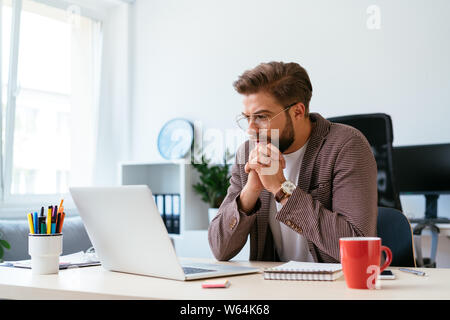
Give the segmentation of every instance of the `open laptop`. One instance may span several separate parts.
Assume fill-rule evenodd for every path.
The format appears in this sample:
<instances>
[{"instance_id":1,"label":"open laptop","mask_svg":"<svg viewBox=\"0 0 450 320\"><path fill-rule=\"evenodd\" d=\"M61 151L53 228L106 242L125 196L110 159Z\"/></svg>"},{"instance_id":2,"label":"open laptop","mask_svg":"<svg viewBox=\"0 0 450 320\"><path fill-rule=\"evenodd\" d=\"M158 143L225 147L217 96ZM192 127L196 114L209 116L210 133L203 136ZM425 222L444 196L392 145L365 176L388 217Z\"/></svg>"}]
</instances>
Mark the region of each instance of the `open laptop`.
<instances>
[{"instance_id":1,"label":"open laptop","mask_svg":"<svg viewBox=\"0 0 450 320\"><path fill-rule=\"evenodd\" d=\"M103 267L108 270L180 280L190 280L258 272L260 269L241 266L195 263L186 263L180 264L171 240L157 207L149 187L144 185L134 185L132 186L108 187L76 187L70 188L70 192L86 228L88 234Z\"/></svg>"}]
</instances>

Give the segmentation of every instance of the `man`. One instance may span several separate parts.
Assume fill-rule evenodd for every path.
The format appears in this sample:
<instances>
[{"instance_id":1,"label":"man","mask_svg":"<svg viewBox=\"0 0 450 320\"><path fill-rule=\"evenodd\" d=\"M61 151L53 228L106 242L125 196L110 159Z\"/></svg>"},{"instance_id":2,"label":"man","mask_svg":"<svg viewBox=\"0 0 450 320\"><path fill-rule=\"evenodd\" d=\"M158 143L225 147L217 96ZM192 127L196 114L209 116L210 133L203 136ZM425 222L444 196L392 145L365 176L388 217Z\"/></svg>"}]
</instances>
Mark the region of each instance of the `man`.
<instances>
[{"instance_id":1,"label":"man","mask_svg":"<svg viewBox=\"0 0 450 320\"><path fill-rule=\"evenodd\" d=\"M239 253L250 234L250 260L283 261L340 262L339 237L375 236L377 213L377 172L376 163L368 143L361 132L346 125L331 123L316 113L309 113L309 104L312 94L312 86L306 70L296 63L271 62L261 64L254 69L244 72L234 84L235 89L244 96L244 110L238 121L238 125L249 133L251 138L238 148L227 195L210 225L208 232L209 243L213 253L218 260L229 260Z\"/></svg>"}]
</instances>

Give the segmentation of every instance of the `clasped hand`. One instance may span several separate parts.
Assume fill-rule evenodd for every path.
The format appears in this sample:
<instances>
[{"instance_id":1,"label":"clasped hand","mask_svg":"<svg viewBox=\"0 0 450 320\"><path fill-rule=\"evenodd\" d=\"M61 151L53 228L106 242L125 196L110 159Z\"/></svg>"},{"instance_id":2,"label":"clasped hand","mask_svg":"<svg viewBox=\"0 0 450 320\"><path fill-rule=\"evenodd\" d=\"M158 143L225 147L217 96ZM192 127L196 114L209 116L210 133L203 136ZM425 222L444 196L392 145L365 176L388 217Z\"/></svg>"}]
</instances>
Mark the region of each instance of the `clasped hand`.
<instances>
[{"instance_id":1,"label":"clasped hand","mask_svg":"<svg viewBox=\"0 0 450 320\"><path fill-rule=\"evenodd\" d=\"M286 165L285 160L280 150L270 143L266 144L260 143L256 143L255 148L250 152L248 161L245 166L245 172L249 174L248 182L247 182L254 191L259 192L264 188L275 195L279 190L283 182L286 181L283 171Z\"/></svg>"}]
</instances>

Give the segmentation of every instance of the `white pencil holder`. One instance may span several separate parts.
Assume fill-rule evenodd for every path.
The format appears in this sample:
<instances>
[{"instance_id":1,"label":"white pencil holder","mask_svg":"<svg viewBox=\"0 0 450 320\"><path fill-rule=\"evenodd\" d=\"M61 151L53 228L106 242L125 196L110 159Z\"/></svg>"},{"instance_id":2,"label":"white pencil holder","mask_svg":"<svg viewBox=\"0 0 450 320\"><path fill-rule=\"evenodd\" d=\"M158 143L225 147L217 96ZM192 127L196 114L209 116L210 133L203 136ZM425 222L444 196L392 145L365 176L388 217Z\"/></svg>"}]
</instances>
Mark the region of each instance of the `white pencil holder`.
<instances>
[{"instance_id":1,"label":"white pencil holder","mask_svg":"<svg viewBox=\"0 0 450 320\"><path fill-rule=\"evenodd\" d=\"M32 274L58 274L59 270L59 257L62 252L63 236L61 232L56 234L29 234L28 251L31 258L31 264Z\"/></svg>"}]
</instances>

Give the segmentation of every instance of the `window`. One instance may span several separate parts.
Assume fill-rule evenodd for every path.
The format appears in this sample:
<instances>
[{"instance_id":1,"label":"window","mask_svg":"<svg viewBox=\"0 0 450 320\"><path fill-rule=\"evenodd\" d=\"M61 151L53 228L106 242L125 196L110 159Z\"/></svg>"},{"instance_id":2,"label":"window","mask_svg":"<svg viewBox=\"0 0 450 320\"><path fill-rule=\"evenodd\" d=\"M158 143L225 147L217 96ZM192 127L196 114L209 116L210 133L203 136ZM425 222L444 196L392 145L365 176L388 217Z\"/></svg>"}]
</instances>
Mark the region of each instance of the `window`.
<instances>
[{"instance_id":1,"label":"window","mask_svg":"<svg viewBox=\"0 0 450 320\"><path fill-rule=\"evenodd\" d=\"M5 136L6 128L6 109L9 67L9 61L11 33L12 10L11 5L11 0L0 0L0 110L0 164L0 200L3 200L4 180L5 173L4 170Z\"/></svg>"},{"instance_id":2,"label":"window","mask_svg":"<svg viewBox=\"0 0 450 320\"><path fill-rule=\"evenodd\" d=\"M53 196L67 194L69 185L90 185L92 181L95 150L100 51L101 45L101 22L79 15L80 10L74 10L74 6L64 9L62 6L58 8L34 0L0 0L1 6L0 16L2 35L1 99L2 103L2 148L3 170L1 175L3 203L17 203L30 202L30 199L49 199Z\"/></svg>"}]
</instances>

